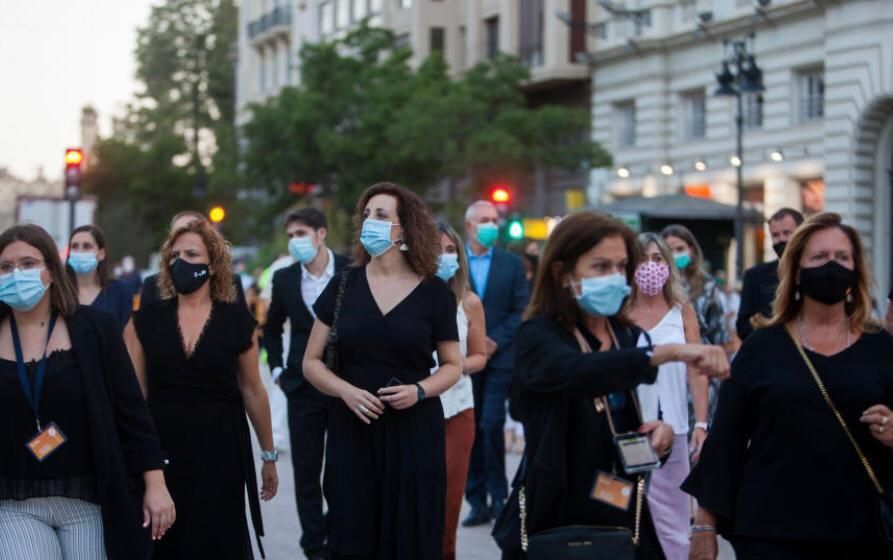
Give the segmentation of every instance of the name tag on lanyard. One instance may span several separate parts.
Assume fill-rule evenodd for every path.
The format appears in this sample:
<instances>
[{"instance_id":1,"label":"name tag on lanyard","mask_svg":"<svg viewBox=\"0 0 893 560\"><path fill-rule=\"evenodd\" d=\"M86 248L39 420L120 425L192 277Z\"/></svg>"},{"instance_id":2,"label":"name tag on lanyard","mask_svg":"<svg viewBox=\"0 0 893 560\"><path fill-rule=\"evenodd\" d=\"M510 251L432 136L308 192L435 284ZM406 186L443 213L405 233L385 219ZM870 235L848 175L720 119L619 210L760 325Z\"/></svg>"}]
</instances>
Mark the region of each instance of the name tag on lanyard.
<instances>
[{"instance_id":1,"label":"name tag on lanyard","mask_svg":"<svg viewBox=\"0 0 893 560\"><path fill-rule=\"evenodd\" d=\"M51 317L47 334L47 341L41 358L38 364L33 387L30 382L26 367L20 338L14 316L10 314L10 323L18 375L26 399L34 414L37 430L37 434L28 440L25 445L38 461L42 462L60 448L68 440L64 434L53 421L43 426L41 424L39 408L43 385L46 373L47 361L47 352L51 336L57 320L57 315L54 311Z\"/></svg>"}]
</instances>

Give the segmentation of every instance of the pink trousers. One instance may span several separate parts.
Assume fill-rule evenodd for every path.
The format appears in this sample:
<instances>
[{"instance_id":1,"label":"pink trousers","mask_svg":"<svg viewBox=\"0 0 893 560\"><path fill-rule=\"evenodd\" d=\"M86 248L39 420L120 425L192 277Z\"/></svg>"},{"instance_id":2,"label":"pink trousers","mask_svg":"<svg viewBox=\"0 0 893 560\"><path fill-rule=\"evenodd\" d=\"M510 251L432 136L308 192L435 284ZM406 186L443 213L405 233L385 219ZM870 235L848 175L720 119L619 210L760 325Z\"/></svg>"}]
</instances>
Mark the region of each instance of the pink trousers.
<instances>
[{"instance_id":1,"label":"pink trousers","mask_svg":"<svg viewBox=\"0 0 893 560\"><path fill-rule=\"evenodd\" d=\"M652 472L647 494L648 504L658 538L667 560L689 560L689 535L691 512L691 497L679 489L690 471L687 435L675 435L671 455L665 464Z\"/></svg>"}]
</instances>

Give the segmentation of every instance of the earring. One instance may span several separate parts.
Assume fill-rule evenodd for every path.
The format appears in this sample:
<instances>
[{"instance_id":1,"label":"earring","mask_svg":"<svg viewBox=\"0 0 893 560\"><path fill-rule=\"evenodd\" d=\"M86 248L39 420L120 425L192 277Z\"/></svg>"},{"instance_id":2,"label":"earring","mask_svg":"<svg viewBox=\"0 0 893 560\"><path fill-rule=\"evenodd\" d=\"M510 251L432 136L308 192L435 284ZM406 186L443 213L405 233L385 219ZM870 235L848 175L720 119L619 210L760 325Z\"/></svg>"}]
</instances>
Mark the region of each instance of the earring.
<instances>
[{"instance_id":1,"label":"earring","mask_svg":"<svg viewBox=\"0 0 893 560\"><path fill-rule=\"evenodd\" d=\"M848 304L853 302L853 297L852 292L848 292L846 296L846 303L848 303Z\"/></svg>"},{"instance_id":2,"label":"earring","mask_svg":"<svg viewBox=\"0 0 893 560\"><path fill-rule=\"evenodd\" d=\"M797 301L799 302L801 298L800 291L798 290L796 290L794 296L795 301Z\"/></svg>"},{"instance_id":3,"label":"earring","mask_svg":"<svg viewBox=\"0 0 893 560\"><path fill-rule=\"evenodd\" d=\"M409 246L404 242L399 246L399 250L402 252L406 252L409 250Z\"/></svg>"}]
</instances>

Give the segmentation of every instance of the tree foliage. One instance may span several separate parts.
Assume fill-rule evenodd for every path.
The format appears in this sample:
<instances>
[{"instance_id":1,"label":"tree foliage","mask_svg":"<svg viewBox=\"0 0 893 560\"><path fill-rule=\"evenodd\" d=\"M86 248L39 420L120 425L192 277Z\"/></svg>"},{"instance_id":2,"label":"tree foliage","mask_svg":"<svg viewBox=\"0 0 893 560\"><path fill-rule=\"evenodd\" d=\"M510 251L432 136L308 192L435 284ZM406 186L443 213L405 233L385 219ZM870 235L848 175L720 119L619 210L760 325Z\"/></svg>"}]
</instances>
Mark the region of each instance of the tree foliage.
<instances>
[{"instance_id":1,"label":"tree foliage","mask_svg":"<svg viewBox=\"0 0 893 560\"><path fill-rule=\"evenodd\" d=\"M397 46L391 31L363 27L334 42L304 46L301 54L301 86L287 89L266 103L253 106L251 119L242 132L247 146L243 154L247 182L267 192L274 210L294 202L286 187L290 182L318 183L342 211L350 211L362 189L377 181L391 180L422 192L442 179L467 179L479 186L495 177L519 180L539 165L577 169L582 166L606 164L610 157L588 138L588 117L585 111L555 106L529 108L520 86L529 76L526 69L513 58L503 56L470 69L461 79L452 79L442 58L434 54L413 70L410 50Z\"/></svg>"}]
</instances>

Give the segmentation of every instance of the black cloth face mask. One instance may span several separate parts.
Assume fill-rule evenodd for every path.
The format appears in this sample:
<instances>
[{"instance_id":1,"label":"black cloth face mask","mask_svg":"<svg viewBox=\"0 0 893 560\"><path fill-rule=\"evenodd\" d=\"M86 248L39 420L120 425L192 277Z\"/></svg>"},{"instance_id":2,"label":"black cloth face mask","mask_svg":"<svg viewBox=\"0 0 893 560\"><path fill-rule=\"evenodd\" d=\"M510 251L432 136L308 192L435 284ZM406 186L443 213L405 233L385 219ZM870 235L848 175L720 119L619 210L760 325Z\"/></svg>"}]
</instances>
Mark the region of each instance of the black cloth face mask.
<instances>
[{"instance_id":1,"label":"black cloth face mask","mask_svg":"<svg viewBox=\"0 0 893 560\"><path fill-rule=\"evenodd\" d=\"M832 260L822 266L811 268L800 268L800 282L799 286L805 296L827 305L834 305L844 300L849 292L856 284L856 272L847 268Z\"/></svg>"},{"instance_id":2,"label":"black cloth face mask","mask_svg":"<svg viewBox=\"0 0 893 560\"><path fill-rule=\"evenodd\" d=\"M192 294L203 286L209 280L209 266L206 264L193 264L177 258L170 267L171 280L176 290L179 294L186 295Z\"/></svg>"},{"instance_id":3,"label":"black cloth face mask","mask_svg":"<svg viewBox=\"0 0 893 560\"><path fill-rule=\"evenodd\" d=\"M787 245L787 242L780 242L773 244L772 248L776 254L779 259L781 258Z\"/></svg>"}]
</instances>

